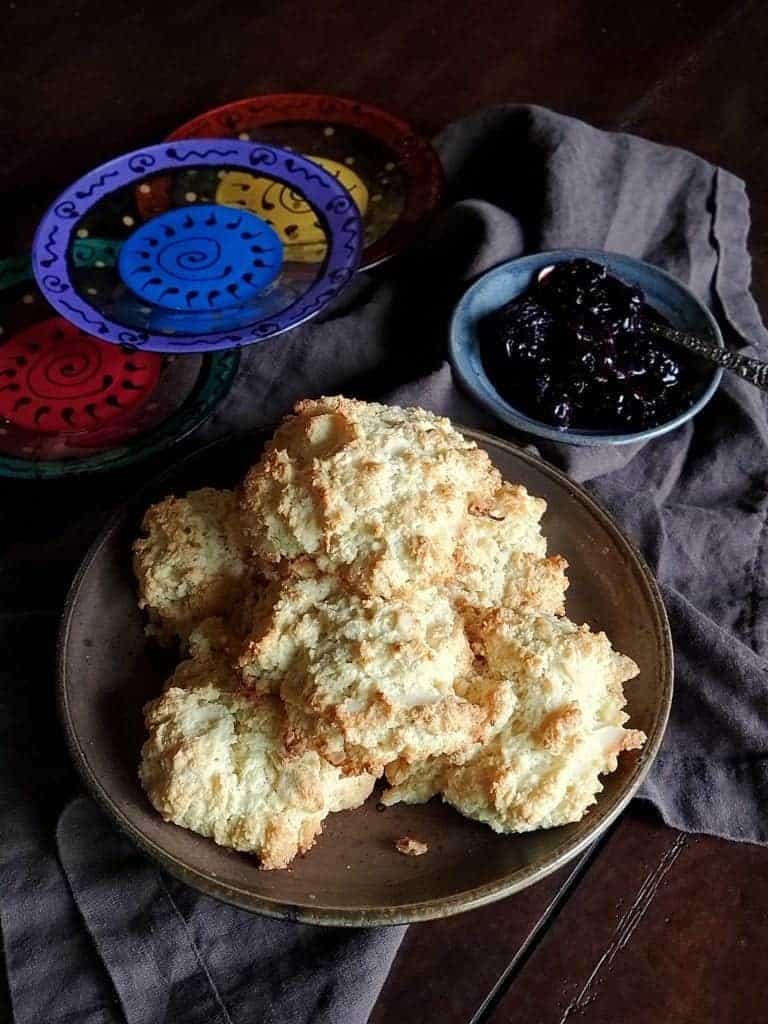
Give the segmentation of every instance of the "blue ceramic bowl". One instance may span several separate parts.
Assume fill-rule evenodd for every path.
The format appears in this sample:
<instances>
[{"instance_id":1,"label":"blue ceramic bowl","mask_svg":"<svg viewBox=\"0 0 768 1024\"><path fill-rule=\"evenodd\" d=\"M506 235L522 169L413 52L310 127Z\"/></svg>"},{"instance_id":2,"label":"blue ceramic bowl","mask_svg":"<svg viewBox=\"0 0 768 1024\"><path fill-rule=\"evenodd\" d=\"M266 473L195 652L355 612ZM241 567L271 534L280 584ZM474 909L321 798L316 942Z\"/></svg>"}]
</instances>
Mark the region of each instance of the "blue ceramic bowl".
<instances>
[{"instance_id":1,"label":"blue ceramic bowl","mask_svg":"<svg viewBox=\"0 0 768 1024\"><path fill-rule=\"evenodd\" d=\"M661 269L628 256L598 250L569 249L544 252L516 259L492 269L472 285L459 302L452 318L449 348L454 373L462 385L479 404L509 425L525 432L556 441L589 446L608 444L617 445L647 440L674 429L698 413L710 400L722 378L722 368L702 369L700 389L690 407L674 418L657 426L633 433L575 429L560 429L530 417L501 397L487 375L481 361L478 326L481 320L524 292L534 282L538 272L546 266L579 258L586 258L606 266L609 272L626 283L641 288L649 304L667 317L673 326L714 340L720 345L724 345L717 323L704 305L685 286Z\"/></svg>"}]
</instances>

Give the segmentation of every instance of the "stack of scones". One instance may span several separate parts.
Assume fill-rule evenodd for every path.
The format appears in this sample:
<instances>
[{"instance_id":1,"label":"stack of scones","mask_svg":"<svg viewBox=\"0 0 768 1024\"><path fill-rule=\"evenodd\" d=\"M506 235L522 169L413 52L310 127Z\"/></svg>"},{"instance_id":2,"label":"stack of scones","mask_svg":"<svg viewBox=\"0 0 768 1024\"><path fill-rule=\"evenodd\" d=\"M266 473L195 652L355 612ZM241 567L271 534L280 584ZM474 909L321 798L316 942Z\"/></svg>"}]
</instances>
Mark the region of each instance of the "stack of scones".
<instances>
[{"instance_id":1,"label":"stack of scones","mask_svg":"<svg viewBox=\"0 0 768 1024\"><path fill-rule=\"evenodd\" d=\"M564 614L567 562L548 554L540 526L546 503L502 478L485 453L446 420L420 409L403 409L333 397L301 402L282 424L237 491L204 488L149 508L133 553L141 605L148 613L148 630L162 644L178 643L184 656L161 695L144 708L148 738L142 750L140 777L151 802L165 819L259 858L263 868L281 868L313 846L327 814L361 805L381 777L388 785L378 797L384 804L424 802L439 794L461 813L508 834L578 821L595 801L602 774L616 770L619 752L642 746L644 734L625 727L623 683L639 672L632 660L614 651L605 635L574 624Z\"/></svg>"}]
</instances>

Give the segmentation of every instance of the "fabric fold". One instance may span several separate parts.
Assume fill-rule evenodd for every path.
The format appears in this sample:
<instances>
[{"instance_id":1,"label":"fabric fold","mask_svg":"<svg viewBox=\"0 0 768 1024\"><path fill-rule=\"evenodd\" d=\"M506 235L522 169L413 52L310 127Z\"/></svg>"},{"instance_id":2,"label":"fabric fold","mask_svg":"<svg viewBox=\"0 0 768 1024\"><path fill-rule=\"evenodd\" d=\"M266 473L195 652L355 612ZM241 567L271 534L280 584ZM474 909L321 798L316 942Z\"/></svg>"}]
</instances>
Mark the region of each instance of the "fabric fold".
<instances>
[{"instance_id":1,"label":"fabric fold","mask_svg":"<svg viewBox=\"0 0 768 1024\"><path fill-rule=\"evenodd\" d=\"M58 861L52 835L59 806L73 785L55 713L54 684L55 615L34 614L0 615L0 646L4 654L0 671L0 816L3 840L0 844L0 916L7 974L15 1024L80 1024L121 1024L123 1018L111 982L98 953L80 919L65 876Z\"/></svg>"},{"instance_id":2,"label":"fabric fold","mask_svg":"<svg viewBox=\"0 0 768 1024\"><path fill-rule=\"evenodd\" d=\"M274 1024L364 1024L377 998L405 929L351 929L323 928L273 920L240 910L198 894L154 868L134 846L121 836L89 798L79 798L70 803L60 818L57 833L59 855L79 911L112 979L128 1024L247 1024L258 1020Z\"/></svg>"}]
</instances>

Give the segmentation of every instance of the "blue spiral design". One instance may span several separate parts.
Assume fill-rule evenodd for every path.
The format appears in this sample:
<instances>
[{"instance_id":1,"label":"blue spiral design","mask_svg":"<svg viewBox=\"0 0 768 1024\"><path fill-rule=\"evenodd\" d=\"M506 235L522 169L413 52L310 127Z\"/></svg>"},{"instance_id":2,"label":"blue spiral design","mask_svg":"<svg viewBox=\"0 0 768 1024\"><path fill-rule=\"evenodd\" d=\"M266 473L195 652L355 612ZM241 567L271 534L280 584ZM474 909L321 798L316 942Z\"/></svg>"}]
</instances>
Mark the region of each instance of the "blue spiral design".
<instances>
[{"instance_id":1,"label":"blue spiral design","mask_svg":"<svg viewBox=\"0 0 768 1024\"><path fill-rule=\"evenodd\" d=\"M44 277L42 283L44 288L57 295L63 294L69 290L69 285L58 276L49 274Z\"/></svg>"},{"instance_id":2,"label":"blue spiral design","mask_svg":"<svg viewBox=\"0 0 768 1024\"><path fill-rule=\"evenodd\" d=\"M149 339L148 331L140 331L121 331L118 336L120 343L130 348L138 347Z\"/></svg>"},{"instance_id":3,"label":"blue spiral design","mask_svg":"<svg viewBox=\"0 0 768 1024\"><path fill-rule=\"evenodd\" d=\"M158 264L168 273L180 280L197 281L211 281L219 277L226 266L222 266L223 260L222 245L214 238L201 236L185 238L169 243L159 250L157 257Z\"/></svg>"},{"instance_id":4,"label":"blue spiral design","mask_svg":"<svg viewBox=\"0 0 768 1024\"><path fill-rule=\"evenodd\" d=\"M269 147L259 146L252 149L249 155L249 161L252 167L264 167L273 166L277 163L278 157L274 150Z\"/></svg>"},{"instance_id":5,"label":"blue spiral design","mask_svg":"<svg viewBox=\"0 0 768 1024\"><path fill-rule=\"evenodd\" d=\"M348 196L338 196L327 203L325 207L326 211L339 215L345 213L353 208L353 200Z\"/></svg>"},{"instance_id":6,"label":"blue spiral design","mask_svg":"<svg viewBox=\"0 0 768 1024\"><path fill-rule=\"evenodd\" d=\"M78 209L72 201L63 201L54 206L54 212L60 219L71 220L78 216Z\"/></svg>"},{"instance_id":7,"label":"blue spiral design","mask_svg":"<svg viewBox=\"0 0 768 1024\"><path fill-rule=\"evenodd\" d=\"M118 266L121 278L130 290L143 301L162 309L190 313L208 313L245 304L262 292L277 276L282 266L282 245L275 231L257 216L247 211L212 205L201 204L169 211L142 225L121 247Z\"/></svg>"},{"instance_id":8,"label":"blue spiral design","mask_svg":"<svg viewBox=\"0 0 768 1024\"><path fill-rule=\"evenodd\" d=\"M139 152L132 155L128 162L129 169L134 173L141 173L148 170L155 165L156 161L155 157L151 154L143 152Z\"/></svg>"}]
</instances>

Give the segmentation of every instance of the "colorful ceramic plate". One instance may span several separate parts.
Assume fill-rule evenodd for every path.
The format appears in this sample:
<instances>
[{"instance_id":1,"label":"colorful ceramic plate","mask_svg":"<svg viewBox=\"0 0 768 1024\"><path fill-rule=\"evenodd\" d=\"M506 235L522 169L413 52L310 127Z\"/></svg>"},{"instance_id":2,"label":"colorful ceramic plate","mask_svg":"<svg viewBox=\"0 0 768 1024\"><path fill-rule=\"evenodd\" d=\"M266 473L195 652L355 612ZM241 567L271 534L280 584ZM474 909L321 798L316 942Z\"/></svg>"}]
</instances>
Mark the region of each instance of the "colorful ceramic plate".
<instances>
[{"instance_id":1,"label":"colorful ceramic plate","mask_svg":"<svg viewBox=\"0 0 768 1024\"><path fill-rule=\"evenodd\" d=\"M133 351L99 341L60 317L53 317L24 329L0 346L0 419L20 429L43 435L60 435L70 438L83 434L92 439L105 431L121 440L129 432L126 424L132 423L144 405L148 404L159 383L164 357L154 353Z\"/></svg>"},{"instance_id":2,"label":"colorful ceramic plate","mask_svg":"<svg viewBox=\"0 0 768 1024\"><path fill-rule=\"evenodd\" d=\"M147 504L171 493L182 494L194 486L233 486L257 457L265 435L250 435L219 443L178 466L109 523L88 554L70 592L60 633L58 681L61 715L72 756L88 788L116 822L142 848L170 872L199 889L241 907L278 917L321 924L360 926L403 923L454 914L494 901L532 884L576 857L614 820L638 788L659 748L672 697L672 650L668 624L658 589L645 564L605 511L579 487L544 462L492 436L465 431L485 449L506 478L520 482L549 502L544 527L552 550L562 553L570 564L567 606L570 617L606 631L618 648L636 659L642 674L626 686L632 725L648 733L645 749L622 756L618 771L604 779L604 790L586 817L578 824L516 836L500 836L435 800L424 806L398 805L379 813L374 795L360 810L330 815L315 847L286 871L259 871L256 859L218 846L211 841L163 821L152 808L138 784L137 768L143 735L141 706L159 691L174 659L147 639L130 571L131 547ZM430 851L420 858L404 857L395 851L394 841L405 834L426 840Z\"/></svg>"},{"instance_id":3,"label":"colorful ceramic plate","mask_svg":"<svg viewBox=\"0 0 768 1024\"><path fill-rule=\"evenodd\" d=\"M241 347L274 336L313 317L337 297L359 265L363 228L355 201L335 176L302 156L264 144L234 140L194 140L156 146L127 154L91 171L65 191L46 213L37 231L33 251L33 269L43 294L54 308L77 327L102 340L147 351L174 353L202 352ZM136 204L159 175L171 191L165 208L143 222ZM312 222L312 236L303 238L300 226L302 216ZM91 251L106 242L112 249L98 257Z\"/></svg>"},{"instance_id":4,"label":"colorful ceramic plate","mask_svg":"<svg viewBox=\"0 0 768 1024\"><path fill-rule=\"evenodd\" d=\"M237 101L200 115L174 131L168 139L225 138L256 140L302 153L334 175L351 194L364 220L364 249L360 269L367 269L385 260L408 244L441 200L443 181L442 167L433 147L405 122L376 107L343 98L306 94L278 94ZM173 192L196 187L199 179L155 180L151 189L138 197L139 210L147 217L164 211L178 198ZM232 173L219 182L211 182L221 203L247 199L248 208L264 217L263 201L269 199L257 185L243 191L244 175ZM287 245L292 239L285 232L292 226L299 232L310 252L316 232L309 209L277 211L276 228Z\"/></svg>"},{"instance_id":5,"label":"colorful ceramic plate","mask_svg":"<svg viewBox=\"0 0 768 1024\"><path fill-rule=\"evenodd\" d=\"M10 260L0 262L0 475L31 479L70 476L129 465L169 447L199 428L230 389L239 361L239 352L224 352L211 355L166 356L105 343L53 313L30 277L29 260L19 256L13 276L7 272Z\"/></svg>"}]
</instances>

